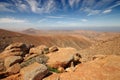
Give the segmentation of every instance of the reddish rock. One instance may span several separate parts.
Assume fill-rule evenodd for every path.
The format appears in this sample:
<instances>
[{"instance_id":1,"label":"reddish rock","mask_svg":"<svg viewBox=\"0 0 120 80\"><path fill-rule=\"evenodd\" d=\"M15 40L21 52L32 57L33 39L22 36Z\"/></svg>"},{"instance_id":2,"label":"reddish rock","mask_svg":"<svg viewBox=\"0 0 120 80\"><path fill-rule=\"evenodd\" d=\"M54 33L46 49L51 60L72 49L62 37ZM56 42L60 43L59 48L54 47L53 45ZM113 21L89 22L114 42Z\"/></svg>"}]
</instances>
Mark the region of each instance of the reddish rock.
<instances>
[{"instance_id":1,"label":"reddish rock","mask_svg":"<svg viewBox=\"0 0 120 80\"><path fill-rule=\"evenodd\" d=\"M49 66L53 68L64 67L66 67L70 62L70 61L74 60L74 55L76 54L77 50L73 48L60 48L59 51L52 53L52 52L46 55L49 57L47 64Z\"/></svg>"}]
</instances>

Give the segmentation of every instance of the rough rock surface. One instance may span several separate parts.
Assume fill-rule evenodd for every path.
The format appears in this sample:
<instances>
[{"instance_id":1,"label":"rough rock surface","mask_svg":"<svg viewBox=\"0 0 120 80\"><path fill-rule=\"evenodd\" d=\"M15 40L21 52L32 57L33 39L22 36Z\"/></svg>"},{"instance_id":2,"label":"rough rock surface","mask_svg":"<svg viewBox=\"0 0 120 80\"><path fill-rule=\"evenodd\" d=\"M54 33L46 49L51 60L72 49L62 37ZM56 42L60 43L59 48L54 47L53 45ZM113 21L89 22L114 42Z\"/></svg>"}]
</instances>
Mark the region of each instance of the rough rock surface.
<instances>
[{"instance_id":1,"label":"rough rock surface","mask_svg":"<svg viewBox=\"0 0 120 80\"><path fill-rule=\"evenodd\" d=\"M43 54L48 53L49 49L48 47L44 45L41 45L30 49L29 53L32 54Z\"/></svg>"},{"instance_id":2,"label":"rough rock surface","mask_svg":"<svg viewBox=\"0 0 120 80\"><path fill-rule=\"evenodd\" d=\"M120 62L120 56L111 55L106 57L105 57L101 59L96 59L92 61L81 64L79 64L74 72L69 72L58 74L54 74L50 76L49 76L46 78L42 80L120 80L120 65L119 60Z\"/></svg>"},{"instance_id":3,"label":"rough rock surface","mask_svg":"<svg viewBox=\"0 0 120 80\"><path fill-rule=\"evenodd\" d=\"M23 61L20 65L22 66L20 67L25 67L35 62L37 62L41 64L46 64L46 63L48 59L48 57L44 55L40 54L42 55L38 55L33 57L33 56L27 60ZM34 55L34 54L33 53L33 55Z\"/></svg>"},{"instance_id":4,"label":"rough rock surface","mask_svg":"<svg viewBox=\"0 0 120 80\"><path fill-rule=\"evenodd\" d=\"M22 79L23 80L41 80L48 72L48 70L46 66L42 64L40 64L36 62L26 67L22 68L20 72Z\"/></svg>"},{"instance_id":5,"label":"rough rock surface","mask_svg":"<svg viewBox=\"0 0 120 80\"><path fill-rule=\"evenodd\" d=\"M15 43L11 44L7 47L5 49L1 54L0 58L4 58L3 59L9 56L25 56L29 51L29 49L30 47L23 43Z\"/></svg>"},{"instance_id":6,"label":"rough rock surface","mask_svg":"<svg viewBox=\"0 0 120 80\"><path fill-rule=\"evenodd\" d=\"M47 64L49 66L53 68L64 67L68 66L66 65L68 64L74 59L74 55L77 53L76 49L72 48L60 48L59 51L55 52L52 53L52 52L47 55L49 58Z\"/></svg>"},{"instance_id":7,"label":"rough rock surface","mask_svg":"<svg viewBox=\"0 0 120 80\"><path fill-rule=\"evenodd\" d=\"M49 52L54 52L59 50L58 47L54 46L53 46L49 48Z\"/></svg>"},{"instance_id":8,"label":"rough rock surface","mask_svg":"<svg viewBox=\"0 0 120 80\"><path fill-rule=\"evenodd\" d=\"M23 61L21 60L23 60L21 56L10 56L6 58L5 59L4 64L6 68L8 68L16 63L19 63Z\"/></svg>"}]
</instances>

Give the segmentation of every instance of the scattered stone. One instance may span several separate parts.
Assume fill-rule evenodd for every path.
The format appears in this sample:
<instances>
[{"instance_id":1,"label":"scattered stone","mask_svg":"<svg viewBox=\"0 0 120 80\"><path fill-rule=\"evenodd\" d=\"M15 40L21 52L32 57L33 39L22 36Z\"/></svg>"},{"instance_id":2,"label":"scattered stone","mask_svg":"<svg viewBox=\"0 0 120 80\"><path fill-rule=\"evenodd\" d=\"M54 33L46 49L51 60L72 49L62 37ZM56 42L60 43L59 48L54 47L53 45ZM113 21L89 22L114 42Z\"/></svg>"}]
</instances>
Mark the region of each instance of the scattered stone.
<instances>
[{"instance_id":1,"label":"scattered stone","mask_svg":"<svg viewBox=\"0 0 120 80\"><path fill-rule=\"evenodd\" d=\"M48 72L48 70L46 66L42 64L40 64L36 62L28 66L21 69L20 73L22 77L22 80L41 80Z\"/></svg>"},{"instance_id":2,"label":"scattered stone","mask_svg":"<svg viewBox=\"0 0 120 80\"><path fill-rule=\"evenodd\" d=\"M16 63L18 63L22 62L23 58L20 56L10 56L6 58L5 57L4 65L7 69L8 68Z\"/></svg>"}]
</instances>

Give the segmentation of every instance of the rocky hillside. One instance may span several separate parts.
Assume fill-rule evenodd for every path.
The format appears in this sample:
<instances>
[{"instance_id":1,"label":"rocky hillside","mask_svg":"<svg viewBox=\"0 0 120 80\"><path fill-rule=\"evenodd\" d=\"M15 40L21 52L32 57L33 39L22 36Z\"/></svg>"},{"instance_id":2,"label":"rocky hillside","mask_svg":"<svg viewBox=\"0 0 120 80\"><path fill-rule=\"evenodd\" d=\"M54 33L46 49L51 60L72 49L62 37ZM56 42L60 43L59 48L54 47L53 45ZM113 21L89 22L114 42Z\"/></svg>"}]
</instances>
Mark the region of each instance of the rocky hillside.
<instances>
[{"instance_id":1,"label":"rocky hillside","mask_svg":"<svg viewBox=\"0 0 120 80\"><path fill-rule=\"evenodd\" d=\"M120 78L120 65L119 60L120 62L120 56L118 55L107 55L95 54L92 56L90 56L92 60L84 62L83 60L82 53L78 53L80 52L74 48L68 47L64 48L56 47L57 46L47 47L46 45L42 45L36 46L28 44L20 43L16 42L18 43L13 43L6 47L2 53L0 55L0 80L119 80Z\"/></svg>"},{"instance_id":2,"label":"rocky hillside","mask_svg":"<svg viewBox=\"0 0 120 80\"><path fill-rule=\"evenodd\" d=\"M91 56L99 54L104 55L120 55L120 35L119 35L115 37L101 42L99 42L93 45L89 48L82 50L80 52L82 56L82 58L83 56L85 60L87 60L85 59L90 60Z\"/></svg>"},{"instance_id":3,"label":"rocky hillside","mask_svg":"<svg viewBox=\"0 0 120 80\"><path fill-rule=\"evenodd\" d=\"M92 42L87 39L84 37L78 37L70 35L66 35L60 34L56 35L52 35L46 34L46 36L44 32L44 34L39 36L31 35L24 34L20 33L14 32L9 31L0 29L0 50L2 51L5 47L11 43L16 42L21 42L30 44L39 45L43 44L48 46L57 45L55 46L66 47L73 47L77 49L83 49L88 47L91 46Z\"/></svg>"}]
</instances>

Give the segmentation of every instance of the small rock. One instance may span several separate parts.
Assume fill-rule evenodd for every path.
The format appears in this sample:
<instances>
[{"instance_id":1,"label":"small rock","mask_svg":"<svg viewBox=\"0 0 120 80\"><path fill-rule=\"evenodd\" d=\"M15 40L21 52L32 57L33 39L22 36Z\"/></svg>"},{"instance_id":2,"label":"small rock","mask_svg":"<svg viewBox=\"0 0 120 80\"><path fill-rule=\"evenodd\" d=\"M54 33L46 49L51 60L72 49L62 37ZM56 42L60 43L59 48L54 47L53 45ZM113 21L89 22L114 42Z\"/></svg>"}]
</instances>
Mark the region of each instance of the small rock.
<instances>
[{"instance_id":1,"label":"small rock","mask_svg":"<svg viewBox=\"0 0 120 80\"><path fill-rule=\"evenodd\" d=\"M30 49L29 53L32 54L45 54L49 52L49 48L48 47L44 45L41 45Z\"/></svg>"},{"instance_id":2,"label":"small rock","mask_svg":"<svg viewBox=\"0 0 120 80\"><path fill-rule=\"evenodd\" d=\"M22 75L22 80L41 80L48 72L48 70L46 66L42 64L40 64L36 62L28 66L21 69L20 71L21 77Z\"/></svg>"},{"instance_id":3,"label":"small rock","mask_svg":"<svg viewBox=\"0 0 120 80\"><path fill-rule=\"evenodd\" d=\"M58 47L54 46L52 46L51 48L50 46L49 52L54 52L59 50Z\"/></svg>"}]
</instances>

